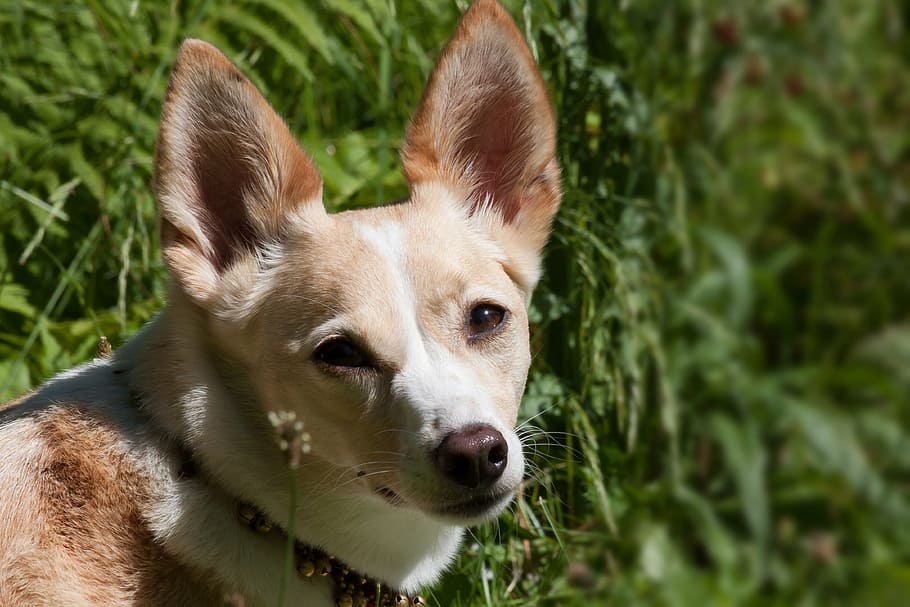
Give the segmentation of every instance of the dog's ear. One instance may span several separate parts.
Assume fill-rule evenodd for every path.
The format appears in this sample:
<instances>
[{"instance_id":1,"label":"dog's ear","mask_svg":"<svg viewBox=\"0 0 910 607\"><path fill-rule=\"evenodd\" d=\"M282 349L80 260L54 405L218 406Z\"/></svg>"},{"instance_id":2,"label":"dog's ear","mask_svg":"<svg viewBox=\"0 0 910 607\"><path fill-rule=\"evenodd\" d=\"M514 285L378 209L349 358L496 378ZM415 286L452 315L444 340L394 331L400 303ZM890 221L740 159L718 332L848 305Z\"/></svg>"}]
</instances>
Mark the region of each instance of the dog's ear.
<instances>
[{"instance_id":1,"label":"dog's ear","mask_svg":"<svg viewBox=\"0 0 910 607\"><path fill-rule=\"evenodd\" d=\"M494 0L478 0L467 10L431 75L417 111L408 130L402 153L403 171L413 190L423 183L442 182L455 189L473 214L492 218L512 260L514 277L528 293L537 281L540 249L544 246L561 196L560 170L555 155L556 134L553 113L543 81L525 41L507 12Z\"/></svg>"},{"instance_id":2,"label":"dog's ear","mask_svg":"<svg viewBox=\"0 0 910 607\"><path fill-rule=\"evenodd\" d=\"M216 48L202 41L188 40L181 47L166 90L156 160L156 190L161 220L161 247L168 267L186 293L203 304L213 296L220 278L238 258L280 237L288 215L304 205L317 205L321 210L322 183L315 165L300 148L281 118L274 112L252 83Z\"/></svg>"}]
</instances>

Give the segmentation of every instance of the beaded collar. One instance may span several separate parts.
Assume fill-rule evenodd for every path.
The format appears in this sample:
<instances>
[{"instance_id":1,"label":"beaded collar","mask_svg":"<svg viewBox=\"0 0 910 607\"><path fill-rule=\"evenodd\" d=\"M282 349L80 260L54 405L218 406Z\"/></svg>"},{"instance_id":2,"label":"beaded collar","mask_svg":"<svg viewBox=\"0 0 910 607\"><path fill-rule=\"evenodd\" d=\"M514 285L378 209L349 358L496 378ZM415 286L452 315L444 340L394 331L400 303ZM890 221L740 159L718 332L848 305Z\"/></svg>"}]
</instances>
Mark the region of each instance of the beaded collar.
<instances>
[{"instance_id":1,"label":"beaded collar","mask_svg":"<svg viewBox=\"0 0 910 607\"><path fill-rule=\"evenodd\" d=\"M296 541L295 546L295 566L297 574L302 578L323 577L331 577L334 583L334 599L336 607L427 607L424 597L417 595L410 597L375 580L352 570L339 560L319 549ZM268 534L274 531L284 535L284 531L265 517L263 513L250 504L239 502L237 510L238 517L241 523L260 534Z\"/></svg>"}]
</instances>

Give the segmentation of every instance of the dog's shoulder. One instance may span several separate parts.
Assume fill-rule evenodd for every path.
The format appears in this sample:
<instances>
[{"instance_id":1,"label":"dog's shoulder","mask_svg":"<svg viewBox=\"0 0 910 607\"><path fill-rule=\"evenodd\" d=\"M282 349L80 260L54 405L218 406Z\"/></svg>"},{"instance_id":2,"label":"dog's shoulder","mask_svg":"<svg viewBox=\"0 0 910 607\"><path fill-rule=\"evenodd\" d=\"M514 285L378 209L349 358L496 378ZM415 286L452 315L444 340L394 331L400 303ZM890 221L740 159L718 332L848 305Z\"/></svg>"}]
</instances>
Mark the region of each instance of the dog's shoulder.
<instances>
[{"instance_id":1,"label":"dog's shoulder","mask_svg":"<svg viewBox=\"0 0 910 607\"><path fill-rule=\"evenodd\" d=\"M34 392L0 409L0 510L0 605L81 604L142 604L156 596L195 596L195 577L167 555L154 538L143 515L155 481L156 453L161 453L117 369L105 361L97 361L58 376ZM166 599L154 604L170 604Z\"/></svg>"}]
</instances>

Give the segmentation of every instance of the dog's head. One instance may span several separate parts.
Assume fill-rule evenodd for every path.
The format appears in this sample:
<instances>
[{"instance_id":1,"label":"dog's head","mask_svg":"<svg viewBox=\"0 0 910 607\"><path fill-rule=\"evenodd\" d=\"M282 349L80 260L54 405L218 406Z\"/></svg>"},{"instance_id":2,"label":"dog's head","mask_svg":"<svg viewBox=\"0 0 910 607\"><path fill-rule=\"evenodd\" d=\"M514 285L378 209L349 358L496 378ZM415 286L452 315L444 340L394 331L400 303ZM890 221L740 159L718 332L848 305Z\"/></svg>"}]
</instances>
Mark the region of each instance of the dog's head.
<instances>
[{"instance_id":1,"label":"dog's head","mask_svg":"<svg viewBox=\"0 0 910 607\"><path fill-rule=\"evenodd\" d=\"M520 443L513 429L530 362L526 304L539 275L539 257L560 199L554 119L544 86L529 51L513 22L497 2L478 0L466 14L434 70L403 144L402 161L411 196L404 202L370 209L329 215L322 206L322 185L317 169L258 91L218 50L200 41L187 41L181 49L166 94L157 159L157 189L162 225L162 248L179 296L205 312L212 351L242 368L251 399L265 410L293 410L311 435L311 457L334 466L345 489L402 508L413 508L444 520L468 523L498 514L515 492L525 469Z\"/></svg>"}]
</instances>

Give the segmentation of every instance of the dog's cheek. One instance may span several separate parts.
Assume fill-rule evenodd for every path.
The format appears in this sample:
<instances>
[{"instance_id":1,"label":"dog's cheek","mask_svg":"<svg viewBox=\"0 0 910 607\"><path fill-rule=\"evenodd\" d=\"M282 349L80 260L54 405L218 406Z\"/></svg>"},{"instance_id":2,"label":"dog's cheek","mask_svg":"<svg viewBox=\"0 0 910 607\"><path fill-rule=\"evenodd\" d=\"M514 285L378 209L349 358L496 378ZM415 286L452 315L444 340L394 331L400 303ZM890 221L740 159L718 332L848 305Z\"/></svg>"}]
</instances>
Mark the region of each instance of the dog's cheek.
<instances>
[{"instance_id":1,"label":"dog's cheek","mask_svg":"<svg viewBox=\"0 0 910 607\"><path fill-rule=\"evenodd\" d=\"M372 412L378 409L374 401L376 390L363 382L348 382L326 375L308 361L291 358L288 362L273 365L261 389L263 407L268 411L290 410L304 423L304 431L309 434L311 451L314 455L338 465L352 466L363 462L376 435L381 434L382 426L373 419Z\"/></svg>"},{"instance_id":2,"label":"dog's cheek","mask_svg":"<svg viewBox=\"0 0 910 607\"><path fill-rule=\"evenodd\" d=\"M484 374L489 376L484 384L490 392L497 416L508 429L514 428L525 389L528 372L531 361L528 340L528 329L526 319L522 313L513 318L513 325L504 339L502 346L484 354Z\"/></svg>"}]
</instances>

